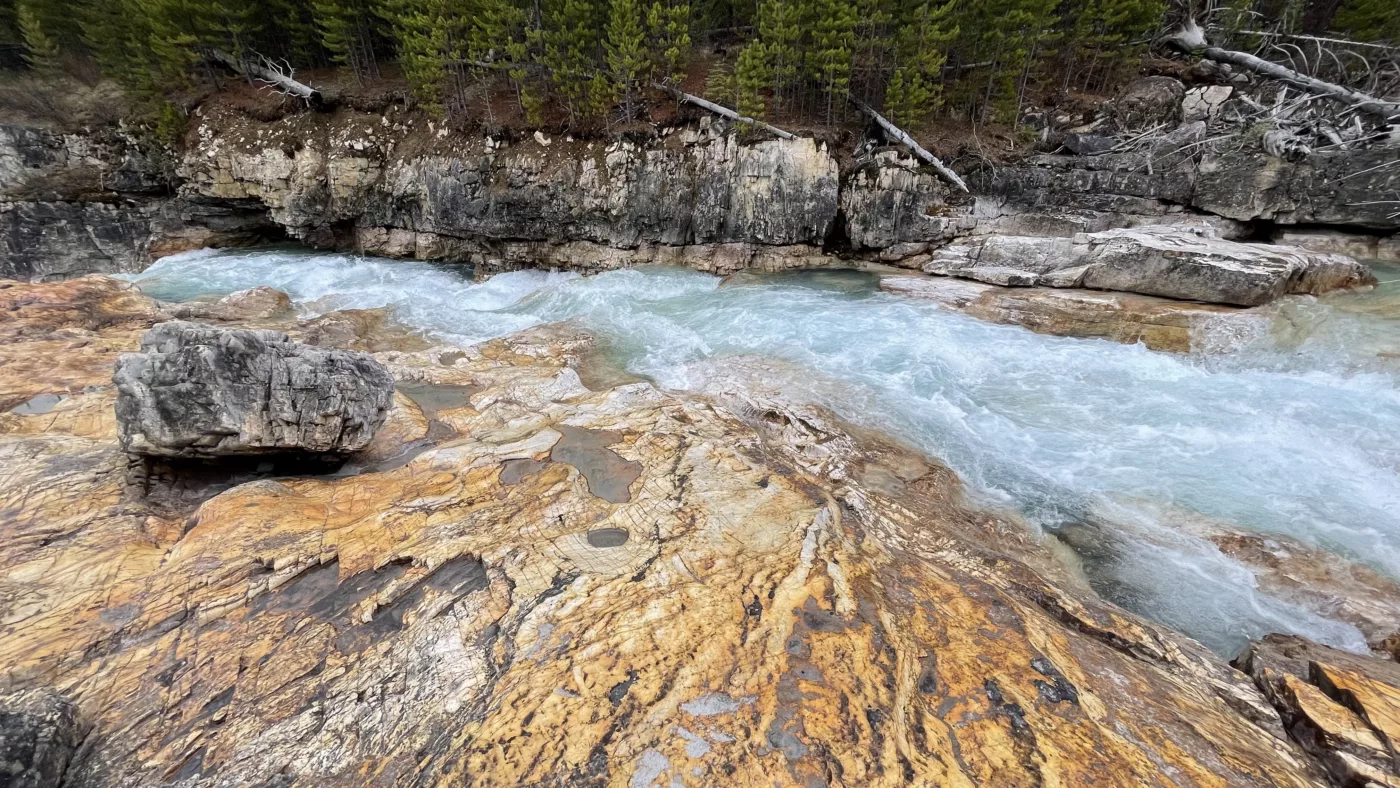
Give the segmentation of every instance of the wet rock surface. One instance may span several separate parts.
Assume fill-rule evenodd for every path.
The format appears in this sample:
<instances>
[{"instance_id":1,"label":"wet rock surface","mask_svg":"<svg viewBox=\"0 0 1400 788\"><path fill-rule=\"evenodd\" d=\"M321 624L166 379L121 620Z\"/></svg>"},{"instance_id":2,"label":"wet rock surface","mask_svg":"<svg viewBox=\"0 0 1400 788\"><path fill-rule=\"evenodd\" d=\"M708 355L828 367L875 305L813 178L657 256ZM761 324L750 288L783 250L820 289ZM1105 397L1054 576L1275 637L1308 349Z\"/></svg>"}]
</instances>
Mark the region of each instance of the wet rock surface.
<instances>
[{"instance_id":1,"label":"wet rock surface","mask_svg":"<svg viewBox=\"0 0 1400 788\"><path fill-rule=\"evenodd\" d=\"M1098 337L1131 344L1140 342L1153 350L1188 353L1198 343L1201 328L1224 321L1251 321L1260 319L1244 310L1139 295L1038 287L1007 287L954 278L907 275L882 276L879 287L889 293L930 300L990 322L1020 325L1037 332L1061 336Z\"/></svg>"},{"instance_id":2,"label":"wet rock surface","mask_svg":"<svg viewBox=\"0 0 1400 788\"><path fill-rule=\"evenodd\" d=\"M201 457L288 452L347 454L365 448L386 417L394 385L389 372L370 356L353 351L328 350L295 342L279 331L222 328L177 321L158 324L141 336L141 353L121 356L112 379L117 391L116 415L123 449L134 454L173 457Z\"/></svg>"},{"instance_id":3,"label":"wet rock surface","mask_svg":"<svg viewBox=\"0 0 1400 788\"><path fill-rule=\"evenodd\" d=\"M165 310L178 319L203 321L212 320L226 322L245 320L266 320L287 314L292 308L292 302L287 294L270 287L262 286L236 292L213 301L194 301L167 305Z\"/></svg>"},{"instance_id":4,"label":"wet rock surface","mask_svg":"<svg viewBox=\"0 0 1400 788\"><path fill-rule=\"evenodd\" d=\"M344 784L540 784L1106 784L1324 785L1323 767L1288 737L1265 692L1195 643L1102 602L1017 519L969 506L954 473L923 456L747 385L714 397L665 393L643 382L590 391L574 371L593 341L569 327L545 326L470 347L427 347L356 335L426 406L401 395L370 450L385 458L417 445L407 458L344 475L272 475L225 489L184 512L164 511L131 489L114 422L86 422L66 410L75 399L114 406L111 386L65 400L49 413L0 418L0 589L12 622L0 641L0 684L14 689L55 688L95 725L64 781L72 786L252 784L286 781ZM64 336L132 351L150 314L148 301L97 278L24 288L22 319L0 351L20 358ZM79 391L105 371L97 364L50 372L45 387ZM0 391L15 399L33 389L0 364ZM117 354L103 354L109 377Z\"/></svg>"},{"instance_id":5,"label":"wet rock surface","mask_svg":"<svg viewBox=\"0 0 1400 788\"><path fill-rule=\"evenodd\" d=\"M1312 252L1295 247L1239 243L1218 238L1206 228L1152 226L1056 238L996 236L941 248L922 267L926 273L961 277L1004 286L1041 286L1097 289L1241 306L1256 306L1289 294L1317 294L1376 283L1367 267L1346 256Z\"/></svg>"}]
</instances>

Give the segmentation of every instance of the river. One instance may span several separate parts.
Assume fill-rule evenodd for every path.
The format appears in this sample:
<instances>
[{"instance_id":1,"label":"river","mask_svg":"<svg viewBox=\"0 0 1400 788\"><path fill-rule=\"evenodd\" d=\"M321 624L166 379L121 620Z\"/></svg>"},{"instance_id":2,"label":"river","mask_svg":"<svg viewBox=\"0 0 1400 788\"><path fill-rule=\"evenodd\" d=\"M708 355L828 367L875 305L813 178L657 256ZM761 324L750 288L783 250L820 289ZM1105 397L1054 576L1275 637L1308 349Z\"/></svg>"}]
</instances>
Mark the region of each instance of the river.
<instances>
[{"instance_id":1,"label":"river","mask_svg":"<svg viewBox=\"0 0 1400 788\"><path fill-rule=\"evenodd\" d=\"M982 504L1018 509L1032 526L1079 549L1086 574L1099 592L1128 608L1183 631L1225 655L1269 631L1288 631L1351 650L1365 650L1365 640L1354 626L1324 617L1260 591L1251 572L1181 525L1197 520L1243 531L1286 535L1400 577L1400 280L1400 269L1378 268L1383 287L1363 293L1286 300L1266 309L1255 330L1206 330L1206 351L1179 356L1106 341L1042 336L1018 327L989 324L928 303L879 292L875 275L856 272L813 272L721 278L679 269L632 269L591 276L525 270L476 283L448 266L279 249L192 252L165 258L132 280L156 298L182 300L267 285L286 291L304 314L391 305L400 321L450 342L469 343L547 322L572 319L596 333L615 364L666 388L703 390L759 368L763 385L828 407L850 422L879 429L944 461L958 471ZM784 363L743 365L742 359L776 359Z\"/></svg>"}]
</instances>

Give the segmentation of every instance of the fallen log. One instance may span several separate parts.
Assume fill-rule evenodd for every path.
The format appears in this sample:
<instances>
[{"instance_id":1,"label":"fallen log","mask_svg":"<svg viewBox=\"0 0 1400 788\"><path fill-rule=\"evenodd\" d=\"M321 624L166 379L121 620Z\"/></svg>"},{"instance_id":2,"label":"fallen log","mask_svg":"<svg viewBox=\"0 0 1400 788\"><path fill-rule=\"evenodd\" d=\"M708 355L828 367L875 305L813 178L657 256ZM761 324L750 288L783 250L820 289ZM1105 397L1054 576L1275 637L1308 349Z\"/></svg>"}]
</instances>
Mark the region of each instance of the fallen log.
<instances>
[{"instance_id":1,"label":"fallen log","mask_svg":"<svg viewBox=\"0 0 1400 788\"><path fill-rule=\"evenodd\" d=\"M212 59L243 75L275 87L285 94L295 96L310 104L320 104L324 97L319 90L293 79L294 72L289 66L285 73L266 57L258 56L261 63L245 58L236 58L218 49L209 49L206 54Z\"/></svg>"},{"instance_id":2,"label":"fallen log","mask_svg":"<svg viewBox=\"0 0 1400 788\"><path fill-rule=\"evenodd\" d=\"M759 120L741 115L737 112L702 98L659 83L653 83L653 87L669 94L681 101L693 104L735 121L751 124L765 129L784 139L792 140L798 138L794 134Z\"/></svg>"},{"instance_id":3,"label":"fallen log","mask_svg":"<svg viewBox=\"0 0 1400 788\"><path fill-rule=\"evenodd\" d=\"M907 147L922 161L931 166L946 180L965 192L969 191L964 181L952 170L910 136L868 105L853 97L849 97L850 101L859 109L873 119L884 131L889 136Z\"/></svg>"},{"instance_id":4,"label":"fallen log","mask_svg":"<svg viewBox=\"0 0 1400 788\"><path fill-rule=\"evenodd\" d=\"M1186 51L1197 53L1208 60L1235 65L1265 77L1278 80L1316 95L1327 97L1387 122L1400 121L1400 103L1384 100L1340 85L1315 78L1247 53L1209 46L1201 27L1191 19L1167 40Z\"/></svg>"}]
</instances>

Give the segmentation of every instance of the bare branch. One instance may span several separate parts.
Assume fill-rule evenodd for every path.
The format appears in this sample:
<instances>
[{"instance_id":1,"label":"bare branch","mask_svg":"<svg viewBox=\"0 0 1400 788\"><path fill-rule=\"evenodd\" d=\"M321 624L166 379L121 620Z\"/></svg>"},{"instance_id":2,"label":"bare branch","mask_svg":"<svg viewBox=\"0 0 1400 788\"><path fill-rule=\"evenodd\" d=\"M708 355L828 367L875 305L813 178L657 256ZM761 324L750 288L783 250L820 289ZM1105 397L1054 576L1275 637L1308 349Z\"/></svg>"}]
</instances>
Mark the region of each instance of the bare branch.
<instances>
[{"instance_id":1,"label":"bare branch","mask_svg":"<svg viewBox=\"0 0 1400 788\"><path fill-rule=\"evenodd\" d=\"M870 117L892 138L905 145L921 160L933 167L941 176L964 192L970 191L964 181L951 169L925 149L909 135L866 104L852 96L848 96L849 100L859 109Z\"/></svg>"},{"instance_id":2,"label":"bare branch","mask_svg":"<svg viewBox=\"0 0 1400 788\"><path fill-rule=\"evenodd\" d=\"M1385 44L1354 41L1345 39L1312 36L1308 35L1292 34L1273 31L1263 31L1243 30L1239 34L1267 37L1279 37L1351 46L1369 47L1392 51L1400 51L1396 48Z\"/></svg>"},{"instance_id":3,"label":"bare branch","mask_svg":"<svg viewBox=\"0 0 1400 788\"><path fill-rule=\"evenodd\" d=\"M207 56L246 76L256 79L276 88L281 92L301 99L309 104L318 104L324 99L320 91L293 79L294 71L289 65L281 66L264 56L259 55L261 62L253 62L246 58L238 59L220 50L211 48L206 51Z\"/></svg>"},{"instance_id":4,"label":"bare branch","mask_svg":"<svg viewBox=\"0 0 1400 788\"><path fill-rule=\"evenodd\" d=\"M1208 60L1239 66L1255 73L1349 105L1354 105L1356 109L1389 122L1400 119L1400 103L1384 100L1340 85L1315 78L1247 53L1213 47L1207 44L1202 29L1191 19L1181 29L1166 40L1188 51L1197 52Z\"/></svg>"},{"instance_id":5,"label":"bare branch","mask_svg":"<svg viewBox=\"0 0 1400 788\"><path fill-rule=\"evenodd\" d=\"M784 139L792 140L798 138L794 134L756 119L740 115L739 113L709 101L701 97L686 93L672 87L659 83L653 83L653 87L665 92L679 100L696 105L727 118L744 123L752 124L765 129Z\"/></svg>"}]
</instances>

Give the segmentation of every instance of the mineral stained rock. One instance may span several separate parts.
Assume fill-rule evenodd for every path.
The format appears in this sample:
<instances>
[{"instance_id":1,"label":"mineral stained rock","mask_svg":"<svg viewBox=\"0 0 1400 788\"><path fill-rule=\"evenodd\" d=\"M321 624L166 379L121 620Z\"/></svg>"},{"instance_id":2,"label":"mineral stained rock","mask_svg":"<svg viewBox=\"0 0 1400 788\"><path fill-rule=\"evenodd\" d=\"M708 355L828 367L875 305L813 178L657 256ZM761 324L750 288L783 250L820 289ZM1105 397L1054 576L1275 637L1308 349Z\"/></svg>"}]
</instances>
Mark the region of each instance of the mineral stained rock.
<instances>
[{"instance_id":1,"label":"mineral stained rock","mask_svg":"<svg viewBox=\"0 0 1400 788\"><path fill-rule=\"evenodd\" d=\"M1295 247L1241 243L1219 239L1208 227L1150 226L1076 235L1071 238L993 236L939 249L923 267L926 273L967 278L998 285L1063 287L1110 290L1219 304L1256 306L1288 294L1315 294L1376 283L1367 267L1344 255L1311 252Z\"/></svg>"},{"instance_id":2,"label":"mineral stained rock","mask_svg":"<svg viewBox=\"0 0 1400 788\"><path fill-rule=\"evenodd\" d=\"M95 727L64 780L70 786L355 785L1106 785L1323 786L1324 771L1286 736L1274 708L1250 680L1193 642L1104 602L1015 517L969 506L955 474L928 458L748 384L709 396L663 392L642 381L593 391L580 382L593 350L587 334L550 325L463 349L354 336L405 384L367 462L352 477L264 478L211 494L182 512L159 512L128 481L115 427L66 416L71 402L111 405L118 395L86 364L42 384L74 395L47 414L9 415L0 424L0 596L5 602L0 687L49 687L71 699ZM92 280L0 290L49 309L19 309L28 330L6 327L0 359L19 358L61 341L133 346L150 304ZM0 392L34 389L0 364ZM103 320L61 301L86 293Z\"/></svg>"},{"instance_id":3,"label":"mineral stained rock","mask_svg":"<svg viewBox=\"0 0 1400 788\"><path fill-rule=\"evenodd\" d=\"M122 447L134 454L176 457L188 457L295 452L347 454L365 448L387 415L394 384L389 371L367 354L302 345L279 331L220 328L174 320L154 326L141 338L141 353L121 356L112 380L118 391L116 410Z\"/></svg>"},{"instance_id":4,"label":"mineral stained rock","mask_svg":"<svg viewBox=\"0 0 1400 788\"><path fill-rule=\"evenodd\" d=\"M87 728L74 705L49 690L33 689L0 696L0 784L8 788L51 788L61 785L68 765L87 732Z\"/></svg>"},{"instance_id":5,"label":"mineral stained rock","mask_svg":"<svg viewBox=\"0 0 1400 788\"><path fill-rule=\"evenodd\" d=\"M1252 644L1234 663L1252 676L1263 692L1279 710L1291 736L1324 764L1338 785L1381 786L1400 786L1400 770L1396 769L1395 748L1400 742L1400 666L1391 661L1343 652L1293 636L1274 634Z\"/></svg>"},{"instance_id":6,"label":"mineral stained rock","mask_svg":"<svg viewBox=\"0 0 1400 788\"><path fill-rule=\"evenodd\" d=\"M293 303L287 294L270 287L261 286L236 292L214 301L197 301L169 304L166 308L174 317L184 320L212 320L222 322L235 322L240 320L269 319L290 312Z\"/></svg>"}]
</instances>

